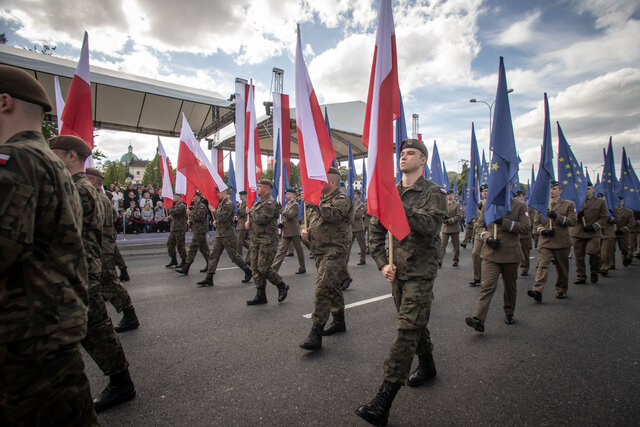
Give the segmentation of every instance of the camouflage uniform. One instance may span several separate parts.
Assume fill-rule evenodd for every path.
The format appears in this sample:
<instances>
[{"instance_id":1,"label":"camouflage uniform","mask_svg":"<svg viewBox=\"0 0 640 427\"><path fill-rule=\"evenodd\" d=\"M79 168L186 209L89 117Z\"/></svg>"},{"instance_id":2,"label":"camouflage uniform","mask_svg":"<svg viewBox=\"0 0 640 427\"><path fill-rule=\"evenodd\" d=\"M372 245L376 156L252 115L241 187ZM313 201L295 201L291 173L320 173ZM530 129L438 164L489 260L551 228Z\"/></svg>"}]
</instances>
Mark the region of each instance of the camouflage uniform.
<instances>
[{"instance_id":1,"label":"camouflage uniform","mask_svg":"<svg viewBox=\"0 0 640 427\"><path fill-rule=\"evenodd\" d=\"M309 229L309 245L316 264L318 275L314 285L314 310L312 316L314 325L325 325L331 313L335 314L344 310L344 300L341 285L344 280L344 272L346 268L347 254L350 247L352 235L351 228L351 221L353 213L353 205L351 199L337 189L328 195L322 195L317 206L308 204Z\"/></svg>"},{"instance_id":2,"label":"camouflage uniform","mask_svg":"<svg viewBox=\"0 0 640 427\"><path fill-rule=\"evenodd\" d=\"M386 357L382 371L384 380L391 383L404 384L410 370L414 354L422 355L431 354L433 347L427 327L433 298L433 286L437 273L441 239L440 232L447 213L447 199L445 190L420 176L413 186L404 189L400 180L397 186L409 222L410 232L401 242L393 238L394 252L393 263L397 268L392 286L393 297L398 312L396 337ZM385 247L387 231L376 217L371 218L369 243L372 255L379 269L389 264Z\"/></svg>"},{"instance_id":3,"label":"camouflage uniform","mask_svg":"<svg viewBox=\"0 0 640 427\"><path fill-rule=\"evenodd\" d=\"M350 256L351 248L355 240L357 240L360 250L360 263L365 263L366 259L366 250L364 221L365 211L365 206L362 202L358 201L354 203L353 212L354 210L353 220L351 226L352 233L352 237L348 254L348 259Z\"/></svg>"},{"instance_id":4,"label":"camouflage uniform","mask_svg":"<svg viewBox=\"0 0 640 427\"><path fill-rule=\"evenodd\" d=\"M80 425L97 424L79 345L86 335L88 304L88 271L82 238L81 203L71 177L61 160L48 148L39 132L25 131L13 136L0 146L4 161L0 166L0 308L0 377L0 411L3 425Z\"/></svg>"},{"instance_id":5,"label":"camouflage uniform","mask_svg":"<svg viewBox=\"0 0 640 427\"><path fill-rule=\"evenodd\" d=\"M242 257L243 247L247 249L247 254L245 260L248 263L250 259L250 243L249 232L245 229L245 224L247 220L246 206L246 202L242 201L238 208L236 228L237 234L236 246L236 250L239 256Z\"/></svg>"},{"instance_id":6,"label":"camouflage uniform","mask_svg":"<svg viewBox=\"0 0 640 427\"><path fill-rule=\"evenodd\" d=\"M234 224L234 208L228 196L219 201L218 206L214 212L214 216L216 221L216 232L208 263L208 273L211 274L215 273L221 254L225 250L233 263L234 263L244 271L248 271L248 265L236 251L235 243Z\"/></svg>"},{"instance_id":7,"label":"camouflage uniform","mask_svg":"<svg viewBox=\"0 0 640 427\"><path fill-rule=\"evenodd\" d=\"M195 207L191 210L189 219L191 224L192 236L192 240L190 244L188 255L186 261L187 264L192 264L199 250L207 261L210 254L207 239L207 234L209 227L209 215L208 208L200 201L193 206Z\"/></svg>"},{"instance_id":8,"label":"camouflage uniform","mask_svg":"<svg viewBox=\"0 0 640 427\"><path fill-rule=\"evenodd\" d=\"M278 247L277 221L281 208L278 202L274 200L272 196L268 195L254 203L248 214L252 236L250 244L251 263L253 270L253 277L256 289L265 289L267 279L274 285L282 284L282 279L272 266Z\"/></svg>"},{"instance_id":9,"label":"camouflage uniform","mask_svg":"<svg viewBox=\"0 0 640 427\"><path fill-rule=\"evenodd\" d=\"M114 255L114 261L116 266L121 270L126 270L127 268L126 264L120 252L118 247L116 245Z\"/></svg>"},{"instance_id":10,"label":"camouflage uniform","mask_svg":"<svg viewBox=\"0 0 640 427\"><path fill-rule=\"evenodd\" d=\"M167 244L169 256L173 258L176 257L176 248L182 260L185 261L187 256L185 245L185 236L187 228L186 219L186 212L187 208L186 204L181 201L175 204L167 211L171 222L170 229L170 234L168 238Z\"/></svg>"}]
</instances>

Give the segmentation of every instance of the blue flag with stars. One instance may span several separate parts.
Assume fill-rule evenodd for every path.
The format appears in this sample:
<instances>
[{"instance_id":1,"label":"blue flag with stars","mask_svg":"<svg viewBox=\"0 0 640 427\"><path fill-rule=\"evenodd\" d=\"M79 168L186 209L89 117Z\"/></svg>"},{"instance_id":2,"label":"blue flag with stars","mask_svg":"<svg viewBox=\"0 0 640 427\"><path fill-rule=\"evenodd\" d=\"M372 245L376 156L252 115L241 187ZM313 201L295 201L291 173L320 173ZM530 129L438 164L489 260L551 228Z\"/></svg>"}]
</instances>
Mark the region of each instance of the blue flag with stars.
<instances>
[{"instance_id":1,"label":"blue flag with stars","mask_svg":"<svg viewBox=\"0 0 640 427\"><path fill-rule=\"evenodd\" d=\"M640 181L631 163L631 159L628 159L628 171L635 189L638 194L640 194Z\"/></svg>"},{"instance_id":2,"label":"blue flag with stars","mask_svg":"<svg viewBox=\"0 0 640 427\"><path fill-rule=\"evenodd\" d=\"M442 163L438 151L437 145L435 140L434 140L432 157L431 162L431 167L429 171L429 180L434 183L443 187L445 187L443 176Z\"/></svg>"},{"instance_id":3,"label":"blue flag with stars","mask_svg":"<svg viewBox=\"0 0 640 427\"><path fill-rule=\"evenodd\" d=\"M325 106L325 121L330 139L333 146L333 144L331 130L331 129L328 116L327 108ZM338 164L337 163L336 158L335 156L330 167L333 167L338 168ZM334 146L334 150L335 152L335 148Z\"/></svg>"},{"instance_id":4,"label":"blue flag with stars","mask_svg":"<svg viewBox=\"0 0 640 427\"><path fill-rule=\"evenodd\" d=\"M460 198L458 192L457 176L454 180L453 189L454 199L456 202L460 202Z\"/></svg>"},{"instance_id":5,"label":"blue flag with stars","mask_svg":"<svg viewBox=\"0 0 640 427\"><path fill-rule=\"evenodd\" d=\"M402 95L399 90L400 106L400 117L396 121L395 143L396 165L396 176L395 180L396 184L402 179L402 173L400 170L400 147L402 142L408 138Z\"/></svg>"},{"instance_id":6,"label":"blue flag with stars","mask_svg":"<svg viewBox=\"0 0 640 427\"><path fill-rule=\"evenodd\" d=\"M510 199L511 201L510 184L514 175L518 173L518 160L508 97L508 90L504 65L503 57L500 57L498 82L490 143L490 149L492 153L489 177L487 200L485 211L485 221L487 225L511 213Z\"/></svg>"},{"instance_id":7,"label":"blue flag with stars","mask_svg":"<svg viewBox=\"0 0 640 427\"><path fill-rule=\"evenodd\" d=\"M480 185L484 185L488 184L489 173L489 169L487 161L486 161L484 149L483 148L482 157L481 170L480 181Z\"/></svg>"},{"instance_id":8,"label":"blue flag with stars","mask_svg":"<svg viewBox=\"0 0 640 427\"><path fill-rule=\"evenodd\" d=\"M229 157L229 162L228 183L230 199L232 201L235 211L236 216L238 207L236 201L237 203L237 189L235 173L234 167L231 154Z\"/></svg>"},{"instance_id":9,"label":"blue flag with stars","mask_svg":"<svg viewBox=\"0 0 640 427\"><path fill-rule=\"evenodd\" d=\"M348 166L347 181L346 192L349 197L355 202L355 193L354 184L357 178L357 176L350 140L348 142Z\"/></svg>"},{"instance_id":10,"label":"blue flag with stars","mask_svg":"<svg viewBox=\"0 0 640 427\"><path fill-rule=\"evenodd\" d=\"M557 122L559 147L558 150L558 180L563 190L561 197L566 200L570 200L574 202L577 210L580 210L583 204L586 199L588 178L583 175L582 169L567 141L559 124Z\"/></svg>"},{"instance_id":11,"label":"blue flag with stars","mask_svg":"<svg viewBox=\"0 0 640 427\"><path fill-rule=\"evenodd\" d=\"M640 196L632 175L625 148L623 146L620 186L620 196L624 198L624 207L634 210L640 210Z\"/></svg>"},{"instance_id":12,"label":"blue flag with stars","mask_svg":"<svg viewBox=\"0 0 640 427\"><path fill-rule=\"evenodd\" d=\"M450 191L451 187L451 185L448 175L445 162L444 161L442 162L443 178L444 186L445 190Z\"/></svg>"},{"instance_id":13,"label":"blue flag with stars","mask_svg":"<svg viewBox=\"0 0 640 427\"><path fill-rule=\"evenodd\" d=\"M603 193L610 215L613 216L615 212L615 208L617 205L617 180L615 172L615 168L611 136L609 142L605 157L605 161L601 183L601 193Z\"/></svg>"},{"instance_id":14,"label":"blue flag with stars","mask_svg":"<svg viewBox=\"0 0 640 427\"><path fill-rule=\"evenodd\" d=\"M555 180L553 165L553 155L550 122L548 101L546 92L544 95L544 121L543 142L541 152L539 167L535 183L531 190L528 202L529 206L541 213L544 219L546 217L548 209L550 189L550 181Z\"/></svg>"},{"instance_id":15,"label":"blue flag with stars","mask_svg":"<svg viewBox=\"0 0 640 427\"><path fill-rule=\"evenodd\" d=\"M466 218L466 222L468 223L477 216L477 206L480 198L479 191L481 169L481 165L479 161L479 153L473 122L472 124L471 135L470 164L467 176L467 185Z\"/></svg>"}]
</instances>

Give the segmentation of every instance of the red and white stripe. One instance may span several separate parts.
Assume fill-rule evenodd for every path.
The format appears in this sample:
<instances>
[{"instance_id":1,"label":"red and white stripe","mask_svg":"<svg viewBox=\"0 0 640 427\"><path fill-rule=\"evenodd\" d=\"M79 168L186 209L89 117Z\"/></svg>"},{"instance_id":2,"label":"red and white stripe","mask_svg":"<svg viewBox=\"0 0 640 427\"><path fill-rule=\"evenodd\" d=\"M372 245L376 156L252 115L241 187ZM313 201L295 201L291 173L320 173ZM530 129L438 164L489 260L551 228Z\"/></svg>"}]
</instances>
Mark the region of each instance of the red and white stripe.
<instances>
[{"instance_id":1,"label":"red and white stripe","mask_svg":"<svg viewBox=\"0 0 640 427\"><path fill-rule=\"evenodd\" d=\"M256 112L255 111L254 88L253 84L250 84L247 98L245 122L245 140L246 162L246 175L247 207L251 207L256 198L257 180L261 177L262 173L261 153L259 143Z\"/></svg>"},{"instance_id":2,"label":"red and white stripe","mask_svg":"<svg viewBox=\"0 0 640 427\"><path fill-rule=\"evenodd\" d=\"M162 187L160 193L163 200L164 205L168 208L172 207L174 194L172 188L172 178L171 180L172 173L168 158L161 142L160 137L158 137L158 153L160 157L161 170L162 174Z\"/></svg>"},{"instance_id":3,"label":"red and white stripe","mask_svg":"<svg viewBox=\"0 0 640 427\"><path fill-rule=\"evenodd\" d=\"M245 133L246 99L248 92L248 85L242 82L236 81L235 88L235 151L236 189L238 192L242 191L246 191L245 143Z\"/></svg>"}]
</instances>

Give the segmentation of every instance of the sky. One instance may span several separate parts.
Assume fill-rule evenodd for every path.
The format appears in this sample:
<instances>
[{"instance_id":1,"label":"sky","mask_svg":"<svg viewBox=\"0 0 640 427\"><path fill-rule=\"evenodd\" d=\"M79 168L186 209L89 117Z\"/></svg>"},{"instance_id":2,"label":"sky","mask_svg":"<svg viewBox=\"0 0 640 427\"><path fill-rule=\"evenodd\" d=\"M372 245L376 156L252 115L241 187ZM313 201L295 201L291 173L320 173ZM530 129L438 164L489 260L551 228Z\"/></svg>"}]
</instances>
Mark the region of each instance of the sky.
<instances>
[{"instance_id":1,"label":"sky","mask_svg":"<svg viewBox=\"0 0 640 427\"><path fill-rule=\"evenodd\" d=\"M460 170L462 159L469 159L471 122L475 123L479 147L488 153L489 107L482 103L469 103L471 97L492 104L496 94L499 57L504 56L507 80L516 144L521 158L520 181L527 182L533 164L537 172L543 133L543 93L548 93L554 150L557 154L557 120L577 158L587 166L593 179L603 166L602 149L612 137L618 174L623 146L635 167L640 164L640 4L637 0L551 0L529 1L465 0L393 1L400 84L410 131L412 114L419 114L419 129L430 150L436 139L439 153L449 170ZM296 23L300 24L305 60L320 103L366 100L377 25L377 1L357 0L233 0L117 0L93 2L61 0L1 0L0 5L0 33L6 33L9 45L29 48L35 45L57 46L54 55L78 61L84 30L89 32L91 65L217 92L227 97L233 92L236 76L256 81L256 111L263 111L262 102L270 100L271 68L284 69L284 92L291 95L291 107L295 107L294 78ZM112 160L120 159L130 142L139 158L152 159L158 142L155 136L99 130L95 144ZM178 139L162 138L167 154L176 162Z\"/></svg>"}]
</instances>

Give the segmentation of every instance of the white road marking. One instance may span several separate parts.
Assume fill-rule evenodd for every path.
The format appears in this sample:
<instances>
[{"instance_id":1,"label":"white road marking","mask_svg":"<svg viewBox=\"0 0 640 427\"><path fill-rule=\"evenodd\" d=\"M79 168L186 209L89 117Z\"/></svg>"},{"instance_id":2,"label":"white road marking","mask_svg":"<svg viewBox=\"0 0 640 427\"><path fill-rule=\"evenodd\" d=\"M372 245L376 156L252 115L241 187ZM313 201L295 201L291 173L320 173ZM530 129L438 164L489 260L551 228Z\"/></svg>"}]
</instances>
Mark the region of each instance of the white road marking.
<instances>
[{"instance_id":1,"label":"white road marking","mask_svg":"<svg viewBox=\"0 0 640 427\"><path fill-rule=\"evenodd\" d=\"M392 293L360 301L345 305L345 309L351 308L370 303L386 299L392 297ZM304 319L305 318L311 319L312 313L307 314L303 315Z\"/></svg>"},{"instance_id":2,"label":"white road marking","mask_svg":"<svg viewBox=\"0 0 640 427\"><path fill-rule=\"evenodd\" d=\"M235 266L231 267L221 268L216 268L216 271L230 270L233 269L239 269L239 267Z\"/></svg>"}]
</instances>

